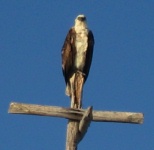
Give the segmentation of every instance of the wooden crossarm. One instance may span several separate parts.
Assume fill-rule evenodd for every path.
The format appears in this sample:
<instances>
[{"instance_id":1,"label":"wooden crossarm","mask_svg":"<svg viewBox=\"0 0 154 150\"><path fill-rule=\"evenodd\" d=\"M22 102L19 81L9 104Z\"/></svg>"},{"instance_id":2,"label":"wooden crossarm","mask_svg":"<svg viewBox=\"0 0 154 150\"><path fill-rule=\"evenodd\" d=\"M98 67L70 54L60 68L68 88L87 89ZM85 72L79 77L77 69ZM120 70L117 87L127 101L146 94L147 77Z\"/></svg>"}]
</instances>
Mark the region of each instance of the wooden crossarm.
<instances>
[{"instance_id":1,"label":"wooden crossarm","mask_svg":"<svg viewBox=\"0 0 154 150\"><path fill-rule=\"evenodd\" d=\"M64 118L69 119L77 120L81 120L81 119L83 115L86 110L82 109L76 109L68 108L53 106L44 106L40 105L28 104L12 102L13 103L10 103L9 113L18 114L37 115L44 116L48 116ZM92 121L99 122L108 122L127 123L132 123L139 124L143 123L143 117L144 119L143 113L125 112L107 111L92 111Z\"/></svg>"}]
</instances>

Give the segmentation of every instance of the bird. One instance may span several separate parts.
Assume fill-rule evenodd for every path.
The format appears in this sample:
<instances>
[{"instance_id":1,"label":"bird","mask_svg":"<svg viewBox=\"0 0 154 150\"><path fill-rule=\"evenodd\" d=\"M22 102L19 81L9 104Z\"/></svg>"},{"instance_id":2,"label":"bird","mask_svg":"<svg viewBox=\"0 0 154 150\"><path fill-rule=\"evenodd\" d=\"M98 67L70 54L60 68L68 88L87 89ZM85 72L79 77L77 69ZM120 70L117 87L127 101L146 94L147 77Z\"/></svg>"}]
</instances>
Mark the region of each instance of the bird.
<instances>
[{"instance_id":1,"label":"bird","mask_svg":"<svg viewBox=\"0 0 154 150\"><path fill-rule=\"evenodd\" d=\"M75 18L75 22L73 27L70 28L64 42L61 53L62 61L62 70L66 85L66 87L65 94L70 97L71 101L71 108L81 108L82 106L82 96L83 86L87 79L90 69L93 55L94 41L94 37L92 31L88 28L86 16L82 14L80 14Z\"/></svg>"}]
</instances>

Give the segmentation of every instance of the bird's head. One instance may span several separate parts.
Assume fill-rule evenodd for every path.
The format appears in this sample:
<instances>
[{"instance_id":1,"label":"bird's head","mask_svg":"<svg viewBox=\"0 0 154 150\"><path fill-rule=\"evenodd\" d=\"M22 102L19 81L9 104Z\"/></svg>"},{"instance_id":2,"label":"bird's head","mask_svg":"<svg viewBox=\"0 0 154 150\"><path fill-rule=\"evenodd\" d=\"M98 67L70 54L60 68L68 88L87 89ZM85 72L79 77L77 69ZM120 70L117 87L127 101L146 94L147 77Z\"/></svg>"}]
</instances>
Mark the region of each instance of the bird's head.
<instances>
[{"instance_id":1,"label":"bird's head","mask_svg":"<svg viewBox=\"0 0 154 150\"><path fill-rule=\"evenodd\" d=\"M82 15L78 15L75 20L75 27L80 26L85 27L83 28L87 28L86 17L85 15L81 14Z\"/></svg>"},{"instance_id":2,"label":"bird's head","mask_svg":"<svg viewBox=\"0 0 154 150\"><path fill-rule=\"evenodd\" d=\"M83 22L86 21L86 17L82 14L80 16L79 14L76 18L76 20Z\"/></svg>"}]
</instances>

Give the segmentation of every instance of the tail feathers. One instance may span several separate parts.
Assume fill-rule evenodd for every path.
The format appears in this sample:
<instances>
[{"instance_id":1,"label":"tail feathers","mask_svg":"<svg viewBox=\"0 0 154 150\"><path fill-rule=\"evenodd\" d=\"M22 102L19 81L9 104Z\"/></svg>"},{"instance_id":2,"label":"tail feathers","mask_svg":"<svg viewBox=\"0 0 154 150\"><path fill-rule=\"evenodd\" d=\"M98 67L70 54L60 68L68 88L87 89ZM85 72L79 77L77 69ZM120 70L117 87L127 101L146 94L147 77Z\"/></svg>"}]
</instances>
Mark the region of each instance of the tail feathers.
<instances>
[{"instance_id":1,"label":"tail feathers","mask_svg":"<svg viewBox=\"0 0 154 150\"><path fill-rule=\"evenodd\" d=\"M80 73L76 73L75 82L74 80L75 84L75 93L74 91L75 95L75 102L77 106L77 108L81 108L82 106L82 93L84 81L83 75Z\"/></svg>"},{"instance_id":2,"label":"tail feathers","mask_svg":"<svg viewBox=\"0 0 154 150\"><path fill-rule=\"evenodd\" d=\"M71 108L81 108L82 106L82 93L84 81L84 77L83 73L77 72L71 77L69 83L67 83L66 87L65 94L70 97L71 101Z\"/></svg>"}]
</instances>

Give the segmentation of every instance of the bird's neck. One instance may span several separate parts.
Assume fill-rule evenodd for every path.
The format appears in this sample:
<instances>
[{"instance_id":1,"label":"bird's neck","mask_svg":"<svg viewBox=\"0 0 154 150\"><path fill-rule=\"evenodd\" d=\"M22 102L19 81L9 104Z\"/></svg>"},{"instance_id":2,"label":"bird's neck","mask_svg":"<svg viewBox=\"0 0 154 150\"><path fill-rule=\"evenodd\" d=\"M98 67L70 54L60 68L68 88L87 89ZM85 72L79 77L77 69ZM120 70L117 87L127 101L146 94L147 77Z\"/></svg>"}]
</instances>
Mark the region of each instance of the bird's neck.
<instances>
[{"instance_id":1,"label":"bird's neck","mask_svg":"<svg viewBox=\"0 0 154 150\"><path fill-rule=\"evenodd\" d=\"M74 23L76 24L75 25L74 28L76 32L77 33L78 33L86 29L88 29L86 22L82 22L78 21Z\"/></svg>"}]
</instances>

